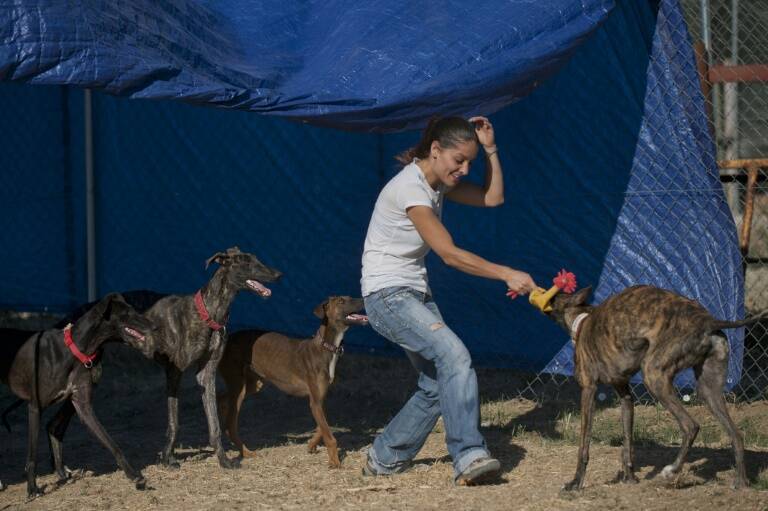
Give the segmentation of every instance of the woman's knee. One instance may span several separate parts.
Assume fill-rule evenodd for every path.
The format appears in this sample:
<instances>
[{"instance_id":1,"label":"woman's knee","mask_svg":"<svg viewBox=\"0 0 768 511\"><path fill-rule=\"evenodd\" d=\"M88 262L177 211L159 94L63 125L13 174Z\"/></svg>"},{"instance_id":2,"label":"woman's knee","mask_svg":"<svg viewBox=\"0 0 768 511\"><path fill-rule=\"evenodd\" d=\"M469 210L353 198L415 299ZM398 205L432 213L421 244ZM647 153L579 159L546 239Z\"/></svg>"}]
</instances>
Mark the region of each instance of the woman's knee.
<instances>
[{"instance_id":1,"label":"woman's knee","mask_svg":"<svg viewBox=\"0 0 768 511\"><path fill-rule=\"evenodd\" d=\"M470 354L459 338L454 335L442 336L436 340L437 347L436 352L437 356L435 362L438 369L446 370L450 370L454 372L468 371L472 369L472 362Z\"/></svg>"}]
</instances>

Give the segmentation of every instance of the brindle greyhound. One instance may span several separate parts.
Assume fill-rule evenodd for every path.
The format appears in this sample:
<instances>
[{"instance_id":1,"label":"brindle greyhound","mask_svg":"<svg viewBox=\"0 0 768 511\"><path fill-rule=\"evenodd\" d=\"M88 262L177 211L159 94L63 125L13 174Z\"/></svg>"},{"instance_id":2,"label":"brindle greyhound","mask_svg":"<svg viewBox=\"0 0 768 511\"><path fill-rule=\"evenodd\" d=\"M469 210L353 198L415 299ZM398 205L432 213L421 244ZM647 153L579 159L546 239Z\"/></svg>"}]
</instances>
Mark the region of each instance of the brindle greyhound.
<instances>
[{"instance_id":1,"label":"brindle greyhound","mask_svg":"<svg viewBox=\"0 0 768 511\"><path fill-rule=\"evenodd\" d=\"M367 316L356 313L363 309L363 299L344 296L332 296L315 308L313 313L323 321L313 338L306 340L293 339L279 333L254 330L240 331L232 334L219 365L219 372L228 387L226 393L220 394L218 399L227 435L240 450L243 457L251 457L256 454L247 448L240 438L238 432L238 419L243 400L247 395L259 392L263 380L269 381L288 394L299 397L309 397L311 412L317 424L317 430L309 442L308 447L310 452L314 452L321 439L327 448L330 466L337 467L341 465L338 455L337 443L328 425L323 408L324 399L335 375L335 366L343 350L342 345L344 333L352 325L367 325Z\"/></svg>"},{"instance_id":2,"label":"brindle greyhound","mask_svg":"<svg viewBox=\"0 0 768 511\"><path fill-rule=\"evenodd\" d=\"M22 399L28 401L29 427L26 471L28 497L33 498L42 494L36 484L36 456L40 416L43 409L60 401L65 402L48 424L47 429L54 465L60 483L68 479L72 472L62 463L62 437L74 412L105 447L110 450L127 477L135 483L137 490L145 487L144 477L128 463L120 449L104 429L92 410L92 391L101 374L100 356L103 343L114 338L133 345L153 342L154 326L150 320L139 314L116 293L106 296L76 322L62 330L53 328L38 333L7 328L0 331L3 364L0 379L9 385L12 392Z\"/></svg>"},{"instance_id":3,"label":"brindle greyhound","mask_svg":"<svg viewBox=\"0 0 768 511\"><path fill-rule=\"evenodd\" d=\"M165 367L168 399L168 418L167 443L161 455L161 462L167 466L176 468L180 466L173 455L178 432L178 391L182 372L193 364L197 364L197 382L203 389L202 399L208 423L210 445L214 448L221 468L235 468L239 465L238 461L228 459L223 450L218 416L216 408L215 374L226 343L225 327L231 304L239 290L250 290L267 299L272 293L261 282L274 282L282 275L278 270L265 266L252 254L241 252L236 246L223 253L217 253L206 261L206 269L213 261L220 265L207 284L194 295L170 295L157 301L145 314L159 329L155 345L146 344L142 346L145 356L152 357Z\"/></svg>"},{"instance_id":4,"label":"brindle greyhound","mask_svg":"<svg viewBox=\"0 0 768 511\"><path fill-rule=\"evenodd\" d=\"M722 329L735 328L753 323L767 315L768 311L741 321L721 321L716 319L699 303L662 289L646 285L631 287L607 299L599 307L585 304L592 288L585 288L572 295L560 294L553 299L551 312L546 313L571 334L574 344L574 375L581 388L581 434L575 478L563 487L567 490L582 489L588 458L595 392L598 382L612 385L621 398L622 420L624 436L620 481L631 483L638 482L634 474L632 436L633 418L633 403L629 385L630 378L641 369L644 383L649 392L677 419L682 433L682 445L673 463L664 467L661 474L666 479L679 472L685 457L699 430L699 425L692 419L676 396L673 379L679 371L692 367L697 379L697 393L729 434L732 442L736 463L734 487L741 488L747 484L744 462L743 439L727 411L723 391L728 368L729 347Z\"/></svg>"}]
</instances>

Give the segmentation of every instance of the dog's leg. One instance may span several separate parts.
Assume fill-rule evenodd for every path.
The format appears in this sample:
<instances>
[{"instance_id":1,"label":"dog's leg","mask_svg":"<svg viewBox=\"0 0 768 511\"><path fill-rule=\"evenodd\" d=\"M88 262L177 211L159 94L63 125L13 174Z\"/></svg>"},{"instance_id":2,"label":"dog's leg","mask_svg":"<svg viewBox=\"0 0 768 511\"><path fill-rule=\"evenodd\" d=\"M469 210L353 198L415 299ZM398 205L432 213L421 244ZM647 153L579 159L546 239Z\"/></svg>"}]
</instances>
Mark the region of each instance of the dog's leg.
<instances>
[{"instance_id":1,"label":"dog's leg","mask_svg":"<svg viewBox=\"0 0 768 511\"><path fill-rule=\"evenodd\" d=\"M596 384L591 383L582 387L581 394L581 423L580 446L578 454L577 469L573 480L566 484L563 488L567 491L577 490L582 488L586 469L589 459L589 447L591 436L592 419L594 411L594 398L596 390Z\"/></svg>"},{"instance_id":2,"label":"dog's leg","mask_svg":"<svg viewBox=\"0 0 768 511\"><path fill-rule=\"evenodd\" d=\"M308 443L308 452L313 453L317 452L317 447L323 439L323 429L319 426L319 422L316 421L318 425L313 435ZM316 396L323 394L323 389L322 385L319 389L316 387L310 390L310 407L312 406L313 394ZM313 399L320 402L320 409L322 414L322 401L324 400L316 397ZM325 391L327 391L327 386L325 386ZM316 382L315 385L319 385Z\"/></svg>"},{"instance_id":3,"label":"dog's leg","mask_svg":"<svg viewBox=\"0 0 768 511\"><path fill-rule=\"evenodd\" d=\"M180 370L170 362L165 364L166 376L167 399L168 411L168 423L166 435L166 445L161 455L161 462L165 465L171 468L179 468L179 464L174 455L174 450L178 432L178 391L182 374Z\"/></svg>"},{"instance_id":4,"label":"dog's leg","mask_svg":"<svg viewBox=\"0 0 768 511\"><path fill-rule=\"evenodd\" d=\"M248 374L244 375L245 381L237 395L233 404L234 408L230 421L229 426L233 440L238 446L243 457L251 458L256 457L255 451L249 450L239 436L239 416L245 396L252 394L257 393L261 387L261 381L254 381Z\"/></svg>"},{"instance_id":5,"label":"dog's leg","mask_svg":"<svg viewBox=\"0 0 768 511\"><path fill-rule=\"evenodd\" d=\"M251 458L256 456L256 452L249 450L239 436L239 414L245 397L250 393L250 385L246 384L247 376L239 374L237 379L231 377L226 381L227 387L227 392L218 397L217 402L221 416L225 425L225 432L229 438L236 446L244 458Z\"/></svg>"},{"instance_id":6,"label":"dog's leg","mask_svg":"<svg viewBox=\"0 0 768 511\"><path fill-rule=\"evenodd\" d=\"M650 392L678 421L682 435L681 447L673 463L664 467L660 475L665 478L670 478L674 475L679 473L688 451L699 431L699 425L693 420L677 397L673 382L673 376L651 367L643 367L643 376L645 385Z\"/></svg>"},{"instance_id":7,"label":"dog's leg","mask_svg":"<svg viewBox=\"0 0 768 511\"><path fill-rule=\"evenodd\" d=\"M230 399L229 394L229 388L227 388L227 391L222 393L217 393L217 410L219 414L220 423L224 425L223 430L224 435L231 439L230 433L228 425L229 421L229 417L230 411L228 403Z\"/></svg>"},{"instance_id":8,"label":"dog's leg","mask_svg":"<svg viewBox=\"0 0 768 511\"><path fill-rule=\"evenodd\" d=\"M75 472L66 467L63 462L62 445L64 436L72 417L75 413L75 409L71 400L67 399L59 409L54 417L47 424L47 431L51 455L52 466L59 478L56 484L64 484Z\"/></svg>"},{"instance_id":9,"label":"dog's leg","mask_svg":"<svg viewBox=\"0 0 768 511\"><path fill-rule=\"evenodd\" d=\"M319 424L315 431L315 432L311 438L308 443L308 452L313 453L317 452L317 447L323 439L323 431ZM322 404L321 407L322 410Z\"/></svg>"},{"instance_id":10,"label":"dog's leg","mask_svg":"<svg viewBox=\"0 0 768 511\"><path fill-rule=\"evenodd\" d=\"M239 468L239 460L231 460L227 457L222 445L221 438L221 434L216 402L215 377L218 364L221 353L219 352L217 357L212 355L211 357L197 373L197 382L203 389L202 400L208 423L209 435L209 441L215 452L221 467L228 469Z\"/></svg>"},{"instance_id":11,"label":"dog's leg","mask_svg":"<svg viewBox=\"0 0 768 511\"><path fill-rule=\"evenodd\" d=\"M322 439L322 430L318 427L312 437L308 443L308 453L314 453L317 451L317 447L320 443Z\"/></svg>"},{"instance_id":12,"label":"dog's leg","mask_svg":"<svg viewBox=\"0 0 768 511\"><path fill-rule=\"evenodd\" d=\"M329 464L332 468L339 468L341 465L338 455L337 442L331 431L326 419L323 407L323 401L324 395L321 394L319 390L310 385L310 408L313 416L317 424L318 430L321 434L324 443L328 452Z\"/></svg>"},{"instance_id":13,"label":"dog's leg","mask_svg":"<svg viewBox=\"0 0 768 511\"><path fill-rule=\"evenodd\" d=\"M619 481L627 483L637 483L638 480L634 473L633 461L634 457L632 437L633 433L634 404L632 395L628 384L616 385L615 389L621 400L622 424L623 428L622 471L619 475Z\"/></svg>"},{"instance_id":14,"label":"dog's leg","mask_svg":"<svg viewBox=\"0 0 768 511\"><path fill-rule=\"evenodd\" d=\"M36 462L38 438L40 426L40 408L30 400L28 407L28 451L26 468L27 482L27 495L28 499L33 499L43 494L36 484Z\"/></svg>"},{"instance_id":15,"label":"dog's leg","mask_svg":"<svg viewBox=\"0 0 768 511\"><path fill-rule=\"evenodd\" d=\"M141 473L133 468L126 459L121 450L103 427L94 413L92 407L92 396L89 388L81 388L81 391L73 397L73 404L79 418L94 435L113 455L118 465L125 473L129 480L134 482L136 489L142 490L145 488L146 482Z\"/></svg>"},{"instance_id":16,"label":"dog's leg","mask_svg":"<svg viewBox=\"0 0 768 511\"><path fill-rule=\"evenodd\" d=\"M748 482L746 475L744 460L744 448L742 436L728 413L723 393L728 367L728 352L727 341L720 336L712 335L713 350L702 364L694 368L698 380L697 391L698 395L702 397L715 417L720 422L731 438L736 464L735 472L734 488L742 488L747 486Z\"/></svg>"},{"instance_id":17,"label":"dog's leg","mask_svg":"<svg viewBox=\"0 0 768 511\"><path fill-rule=\"evenodd\" d=\"M168 410L168 423L166 437L166 444L161 455L161 463L167 467L172 468L179 468L180 465L174 456L174 450L178 432L178 391L182 372L172 363L168 361L165 365L166 375L167 400Z\"/></svg>"}]
</instances>

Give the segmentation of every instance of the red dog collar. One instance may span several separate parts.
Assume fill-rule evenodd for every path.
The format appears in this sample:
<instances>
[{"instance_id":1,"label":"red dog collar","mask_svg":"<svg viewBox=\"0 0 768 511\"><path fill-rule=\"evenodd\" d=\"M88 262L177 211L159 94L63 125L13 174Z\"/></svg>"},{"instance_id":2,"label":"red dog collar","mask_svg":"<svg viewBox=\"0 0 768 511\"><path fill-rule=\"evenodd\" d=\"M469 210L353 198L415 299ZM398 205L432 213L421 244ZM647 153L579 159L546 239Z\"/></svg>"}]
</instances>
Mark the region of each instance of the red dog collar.
<instances>
[{"instance_id":1,"label":"red dog collar","mask_svg":"<svg viewBox=\"0 0 768 511\"><path fill-rule=\"evenodd\" d=\"M64 334L64 342L74 356L88 369L92 368L94 360L97 358L98 353L94 353L93 355L84 355L75 344L73 340L71 331L72 325L70 324L64 328L63 332Z\"/></svg>"},{"instance_id":2,"label":"red dog collar","mask_svg":"<svg viewBox=\"0 0 768 511\"><path fill-rule=\"evenodd\" d=\"M205 306L202 295L199 289L194 296L194 302L198 313L202 321L204 321L212 330L217 331L221 330L225 326L218 323L210 317L209 313ZM225 324L227 319L225 318Z\"/></svg>"}]
</instances>

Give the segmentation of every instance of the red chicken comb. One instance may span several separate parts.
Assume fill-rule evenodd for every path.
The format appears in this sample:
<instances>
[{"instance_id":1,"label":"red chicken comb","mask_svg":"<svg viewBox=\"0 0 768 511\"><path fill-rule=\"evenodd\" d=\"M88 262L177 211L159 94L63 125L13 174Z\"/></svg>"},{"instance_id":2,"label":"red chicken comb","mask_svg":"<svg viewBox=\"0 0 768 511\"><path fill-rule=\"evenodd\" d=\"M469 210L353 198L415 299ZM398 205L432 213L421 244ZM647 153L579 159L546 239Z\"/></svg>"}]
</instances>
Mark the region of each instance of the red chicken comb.
<instances>
[{"instance_id":1,"label":"red chicken comb","mask_svg":"<svg viewBox=\"0 0 768 511\"><path fill-rule=\"evenodd\" d=\"M568 272L564 269L562 269L553 280L553 284L559 288L559 289L568 294L572 293L576 290L577 284L575 275L571 272Z\"/></svg>"}]
</instances>

